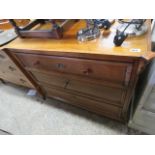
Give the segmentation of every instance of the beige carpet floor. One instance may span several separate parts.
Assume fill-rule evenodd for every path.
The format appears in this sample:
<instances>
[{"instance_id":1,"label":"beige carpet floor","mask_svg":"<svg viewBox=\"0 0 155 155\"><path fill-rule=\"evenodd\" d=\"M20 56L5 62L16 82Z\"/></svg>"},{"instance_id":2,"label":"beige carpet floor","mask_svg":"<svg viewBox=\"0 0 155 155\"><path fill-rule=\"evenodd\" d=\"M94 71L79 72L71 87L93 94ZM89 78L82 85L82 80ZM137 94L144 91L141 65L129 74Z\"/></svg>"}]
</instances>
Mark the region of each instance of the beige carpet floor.
<instances>
[{"instance_id":1,"label":"beige carpet floor","mask_svg":"<svg viewBox=\"0 0 155 155\"><path fill-rule=\"evenodd\" d=\"M45 102L37 95L32 97L27 95L28 89L26 88L7 83L8 84L4 84L0 83L0 129L5 131L11 134L26 135L39 134L39 135L43 134L70 135L101 135L136 134L142 134L139 132L134 130L128 129L126 125L120 123L94 114L90 112L80 109L59 101L48 98Z\"/></svg>"}]
</instances>

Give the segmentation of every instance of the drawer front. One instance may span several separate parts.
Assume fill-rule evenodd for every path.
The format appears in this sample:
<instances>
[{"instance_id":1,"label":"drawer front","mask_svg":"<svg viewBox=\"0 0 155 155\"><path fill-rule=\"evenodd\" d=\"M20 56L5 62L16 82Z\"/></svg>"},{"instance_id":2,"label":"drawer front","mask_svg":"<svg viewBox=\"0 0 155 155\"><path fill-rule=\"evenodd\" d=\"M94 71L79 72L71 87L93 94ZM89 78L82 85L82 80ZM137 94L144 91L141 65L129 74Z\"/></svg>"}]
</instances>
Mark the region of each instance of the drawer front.
<instances>
[{"instance_id":1,"label":"drawer front","mask_svg":"<svg viewBox=\"0 0 155 155\"><path fill-rule=\"evenodd\" d=\"M9 81L9 82L17 84L28 87L33 88L33 86L25 76L13 65L14 66L10 65L12 64L8 65L8 62L7 65L5 65L5 67L1 67L4 66L4 64L0 67L0 78L4 80Z\"/></svg>"},{"instance_id":2,"label":"drawer front","mask_svg":"<svg viewBox=\"0 0 155 155\"><path fill-rule=\"evenodd\" d=\"M6 61L2 63L0 63L0 72L3 73L8 73L13 74L17 76L22 76L23 75L17 67L9 60Z\"/></svg>"},{"instance_id":3,"label":"drawer front","mask_svg":"<svg viewBox=\"0 0 155 155\"><path fill-rule=\"evenodd\" d=\"M51 72L51 71L68 74L80 76L90 78L99 79L104 81L108 81L122 85L128 85L130 78L132 69L132 65L129 63L123 63L106 61L88 60L84 59L72 58L61 57L53 56L48 56L42 55L30 54L16 53L16 55L26 67Z\"/></svg>"},{"instance_id":4,"label":"drawer front","mask_svg":"<svg viewBox=\"0 0 155 155\"><path fill-rule=\"evenodd\" d=\"M5 73L6 75L6 73L13 74L16 76L23 76L23 75L19 69L18 68L6 54L2 51L0 51L0 71L1 73Z\"/></svg>"},{"instance_id":5,"label":"drawer front","mask_svg":"<svg viewBox=\"0 0 155 155\"><path fill-rule=\"evenodd\" d=\"M31 71L32 74L37 81L41 83L45 83L49 85L50 87L50 85L59 87L64 88L65 88L67 84L69 81L69 79L61 77L62 76L49 75L42 73L34 71L33 72Z\"/></svg>"},{"instance_id":6,"label":"drawer front","mask_svg":"<svg viewBox=\"0 0 155 155\"><path fill-rule=\"evenodd\" d=\"M70 79L64 78L60 76L53 75L49 75L34 71L33 70L32 74L42 86L43 87L47 87L45 86L52 87L63 88L67 91L75 94L79 94L90 98L94 100L100 101L104 101L107 103L115 105L122 107L124 102L125 98L126 91L125 90L121 88L117 88L107 87L97 84L92 84L88 82L79 81Z\"/></svg>"},{"instance_id":7,"label":"drawer front","mask_svg":"<svg viewBox=\"0 0 155 155\"><path fill-rule=\"evenodd\" d=\"M1 73L1 70L0 73L0 78L4 80L5 81L6 81L19 85L31 88L34 88L32 84L23 76L17 76L13 74L5 73Z\"/></svg>"},{"instance_id":8,"label":"drawer front","mask_svg":"<svg viewBox=\"0 0 155 155\"><path fill-rule=\"evenodd\" d=\"M125 98L126 92L125 90L116 88L106 87L99 85L93 85L89 83L84 83L80 81L76 81L70 80L72 81L69 81L66 87L67 90L78 92L82 94L84 94L91 97L92 99L96 100L105 101L107 103L119 106L123 106Z\"/></svg>"},{"instance_id":9,"label":"drawer front","mask_svg":"<svg viewBox=\"0 0 155 155\"><path fill-rule=\"evenodd\" d=\"M62 90L45 87L47 92L47 94L48 96L62 101L65 102L69 103L76 106L87 110L101 115L104 116L105 116L118 120L120 120L121 108L119 108L119 107L104 103L105 102L100 102L93 100L88 99L90 98L83 97L79 95L75 95L67 92L66 93L65 88L63 92Z\"/></svg>"}]
</instances>

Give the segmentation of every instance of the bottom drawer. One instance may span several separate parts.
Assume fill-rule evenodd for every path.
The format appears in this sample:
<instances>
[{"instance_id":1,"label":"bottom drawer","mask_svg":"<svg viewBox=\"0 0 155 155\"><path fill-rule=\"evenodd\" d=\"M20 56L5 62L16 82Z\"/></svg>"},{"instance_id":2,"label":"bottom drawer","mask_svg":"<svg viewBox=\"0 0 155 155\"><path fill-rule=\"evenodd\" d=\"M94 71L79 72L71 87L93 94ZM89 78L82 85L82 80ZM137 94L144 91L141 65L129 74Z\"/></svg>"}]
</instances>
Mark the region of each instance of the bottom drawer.
<instances>
[{"instance_id":1,"label":"bottom drawer","mask_svg":"<svg viewBox=\"0 0 155 155\"><path fill-rule=\"evenodd\" d=\"M116 106L110 105L103 102L99 102L97 101L91 100L88 98L81 96L73 94L68 92L64 89L49 88L48 86L44 86L44 88L47 94L47 96L63 101L79 107L95 113L108 117L118 120L122 120L120 118L121 112L121 108L120 108Z\"/></svg>"},{"instance_id":2,"label":"bottom drawer","mask_svg":"<svg viewBox=\"0 0 155 155\"><path fill-rule=\"evenodd\" d=\"M85 94L85 95L89 96L95 100L99 101L103 101L107 103L122 107L124 103L126 92L125 90L120 88L108 87L100 85L96 85L86 82L85 83L80 81L71 80L70 82L69 80L67 87L66 85L66 89L70 90L71 91L75 91L79 93Z\"/></svg>"}]
</instances>

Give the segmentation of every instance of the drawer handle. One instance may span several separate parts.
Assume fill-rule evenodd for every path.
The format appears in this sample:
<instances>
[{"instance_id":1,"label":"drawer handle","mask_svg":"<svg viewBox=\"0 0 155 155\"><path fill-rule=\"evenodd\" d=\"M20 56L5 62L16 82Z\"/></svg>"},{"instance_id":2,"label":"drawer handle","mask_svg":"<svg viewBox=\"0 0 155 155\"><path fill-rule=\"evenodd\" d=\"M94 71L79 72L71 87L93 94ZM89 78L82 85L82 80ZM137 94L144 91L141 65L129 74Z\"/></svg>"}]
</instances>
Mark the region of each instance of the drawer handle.
<instances>
[{"instance_id":1,"label":"drawer handle","mask_svg":"<svg viewBox=\"0 0 155 155\"><path fill-rule=\"evenodd\" d=\"M14 71L16 70L14 67L10 66L9 65L9 70Z\"/></svg>"},{"instance_id":2,"label":"drawer handle","mask_svg":"<svg viewBox=\"0 0 155 155\"><path fill-rule=\"evenodd\" d=\"M57 63L57 68L62 69L66 68L65 67L65 65L61 63L59 63L58 65Z\"/></svg>"},{"instance_id":3,"label":"drawer handle","mask_svg":"<svg viewBox=\"0 0 155 155\"><path fill-rule=\"evenodd\" d=\"M23 83L27 82L25 80L21 79L19 80Z\"/></svg>"},{"instance_id":4,"label":"drawer handle","mask_svg":"<svg viewBox=\"0 0 155 155\"><path fill-rule=\"evenodd\" d=\"M93 72L92 71L89 67L88 69L82 72L86 75L87 75Z\"/></svg>"},{"instance_id":5,"label":"drawer handle","mask_svg":"<svg viewBox=\"0 0 155 155\"><path fill-rule=\"evenodd\" d=\"M32 64L34 65L39 65L40 63L40 61L37 61Z\"/></svg>"}]
</instances>

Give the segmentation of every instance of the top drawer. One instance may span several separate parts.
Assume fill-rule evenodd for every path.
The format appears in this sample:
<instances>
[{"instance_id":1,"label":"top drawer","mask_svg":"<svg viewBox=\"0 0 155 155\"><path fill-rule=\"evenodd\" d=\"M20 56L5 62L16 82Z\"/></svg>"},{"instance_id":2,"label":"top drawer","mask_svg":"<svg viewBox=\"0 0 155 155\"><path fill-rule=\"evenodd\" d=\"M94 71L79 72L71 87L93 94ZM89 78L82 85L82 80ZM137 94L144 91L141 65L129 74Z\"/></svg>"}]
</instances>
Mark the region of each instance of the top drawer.
<instances>
[{"instance_id":1,"label":"top drawer","mask_svg":"<svg viewBox=\"0 0 155 155\"><path fill-rule=\"evenodd\" d=\"M43 55L32 54L16 53L16 55L26 67L36 69L42 71L51 71L75 75L82 76L82 78L86 77L98 79L105 81L115 82L116 83L122 85L128 85L128 81L129 82L132 69L132 64L128 63L122 63L110 61L89 60L85 59L71 58L55 56L51 56Z\"/></svg>"}]
</instances>

